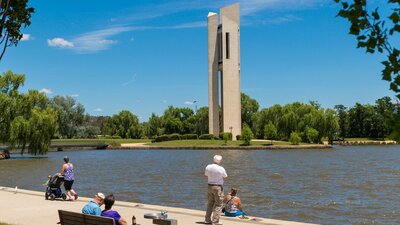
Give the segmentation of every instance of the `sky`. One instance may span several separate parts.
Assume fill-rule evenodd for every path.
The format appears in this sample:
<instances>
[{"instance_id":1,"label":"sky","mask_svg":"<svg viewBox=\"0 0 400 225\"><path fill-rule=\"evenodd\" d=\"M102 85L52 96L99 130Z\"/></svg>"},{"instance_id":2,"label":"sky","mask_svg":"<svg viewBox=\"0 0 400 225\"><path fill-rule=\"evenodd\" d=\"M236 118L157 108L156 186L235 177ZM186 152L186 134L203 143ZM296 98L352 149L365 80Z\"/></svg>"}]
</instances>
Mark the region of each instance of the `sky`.
<instances>
[{"instance_id":1,"label":"sky","mask_svg":"<svg viewBox=\"0 0 400 225\"><path fill-rule=\"evenodd\" d=\"M367 54L363 49L357 49L355 37L348 34L349 23L343 19L336 17L339 7L333 0L241 0L237 1L223 0L122 0L116 1L94 0L30 0L29 5L35 9L30 26L22 30L24 35L18 46L9 48L0 64L0 73L10 70L18 74L26 74L26 80L22 91L33 89L43 91L49 98L59 95L72 97L82 104L90 115L112 115L127 109L139 117L141 121L146 121L153 112L160 116L168 106L198 108L208 105L207 24L208 12L219 12L220 8L236 2L240 2L241 16L241 91L258 101L261 109L277 104L285 105L297 101L305 103L315 101L325 108L331 108L340 103L351 108L355 103L374 104L375 100L385 96L394 98L395 94L389 90L389 83L381 80L381 63L383 56Z\"/></svg>"}]
</instances>

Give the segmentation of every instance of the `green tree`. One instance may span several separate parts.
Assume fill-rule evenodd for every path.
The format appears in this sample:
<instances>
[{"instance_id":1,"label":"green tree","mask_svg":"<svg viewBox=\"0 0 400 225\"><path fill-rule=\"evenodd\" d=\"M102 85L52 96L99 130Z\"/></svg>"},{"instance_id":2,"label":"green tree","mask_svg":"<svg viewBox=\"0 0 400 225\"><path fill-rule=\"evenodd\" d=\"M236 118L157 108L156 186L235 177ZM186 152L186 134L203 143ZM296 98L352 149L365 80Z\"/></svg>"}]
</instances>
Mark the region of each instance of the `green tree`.
<instances>
[{"instance_id":1,"label":"green tree","mask_svg":"<svg viewBox=\"0 0 400 225\"><path fill-rule=\"evenodd\" d=\"M266 126L265 124L264 132L264 136L265 134L264 138L270 140L271 140L271 144L272 142L272 140L276 140L277 138L277 129L274 124L270 121Z\"/></svg>"},{"instance_id":2,"label":"green tree","mask_svg":"<svg viewBox=\"0 0 400 225\"><path fill-rule=\"evenodd\" d=\"M209 132L209 122L208 107L202 107L198 109L194 117L195 117L195 124L196 130L195 128L195 133L199 135L199 136L203 134L208 134Z\"/></svg>"},{"instance_id":3,"label":"green tree","mask_svg":"<svg viewBox=\"0 0 400 225\"><path fill-rule=\"evenodd\" d=\"M28 149L28 153L33 155L42 154L46 154L51 143L51 140L56 130L57 126L57 114L55 110L48 108L43 110L35 109L32 110L32 114L28 121L28 138L29 144Z\"/></svg>"},{"instance_id":4,"label":"green tree","mask_svg":"<svg viewBox=\"0 0 400 225\"><path fill-rule=\"evenodd\" d=\"M142 134L141 128L139 122L139 120L136 115L127 110L124 110L119 113L120 114L114 115L106 120L104 129L105 133L109 135L114 136L116 135L121 137L122 138L141 138L141 132Z\"/></svg>"},{"instance_id":5,"label":"green tree","mask_svg":"<svg viewBox=\"0 0 400 225\"><path fill-rule=\"evenodd\" d=\"M58 133L60 137L65 138L71 138L76 137L78 132L78 128L83 125L84 122L88 119L85 114L85 109L83 105L79 103L77 103L75 99L69 96L66 97L62 96L55 96L51 101L51 106L57 111L58 119L57 117L58 127Z\"/></svg>"},{"instance_id":6,"label":"green tree","mask_svg":"<svg viewBox=\"0 0 400 225\"><path fill-rule=\"evenodd\" d=\"M242 124L248 124L250 127L251 129L253 126L253 122L252 118L259 108L259 103L254 99L243 93L241 93L241 114Z\"/></svg>"},{"instance_id":7,"label":"green tree","mask_svg":"<svg viewBox=\"0 0 400 225\"><path fill-rule=\"evenodd\" d=\"M5 53L7 47L14 45L16 46L23 35L21 31L21 27L26 27L30 25L31 14L34 13L34 9L32 7L28 7L28 0L0 0L0 45L2 48L0 56L0 61Z\"/></svg>"},{"instance_id":8,"label":"green tree","mask_svg":"<svg viewBox=\"0 0 400 225\"><path fill-rule=\"evenodd\" d=\"M373 53L377 52L386 54L387 58L382 63L384 67L382 71L382 79L390 82L390 89L397 93L400 92L400 51L395 45L395 41L391 42L391 38L400 32L400 1L396 0L388 0L389 10L385 10L390 14L383 15L377 8L371 9L370 4L367 4L367 0L354 0L350 1L338 0L334 1L342 4L342 9L338 12L338 16L346 19L351 23L349 34L356 36L358 44L357 48L365 48L367 53ZM400 97L398 93L397 97Z\"/></svg>"},{"instance_id":9,"label":"green tree","mask_svg":"<svg viewBox=\"0 0 400 225\"><path fill-rule=\"evenodd\" d=\"M162 121L161 123L161 118L159 117L154 113L152 113L147 123L147 131L146 136L151 138L152 137L158 136L162 134L163 134L163 130L161 127Z\"/></svg>"},{"instance_id":10,"label":"green tree","mask_svg":"<svg viewBox=\"0 0 400 225\"><path fill-rule=\"evenodd\" d=\"M247 124L244 124L243 127L242 132L242 136L241 134L242 138L244 147L245 146L249 146L251 143L251 139L253 138L253 134L250 128Z\"/></svg>"},{"instance_id":11,"label":"green tree","mask_svg":"<svg viewBox=\"0 0 400 225\"><path fill-rule=\"evenodd\" d=\"M316 144L320 143L319 134L319 133L316 129L312 128L308 128L306 132L307 139L312 143Z\"/></svg>"},{"instance_id":12,"label":"green tree","mask_svg":"<svg viewBox=\"0 0 400 225\"><path fill-rule=\"evenodd\" d=\"M292 131L290 135L289 142L293 145L299 145L301 141L301 139L298 133L293 131L293 133Z\"/></svg>"},{"instance_id":13,"label":"green tree","mask_svg":"<svg viewBox=\"0 0 400 225\"><path fill-rule=\"evenodd\" d=\"M328 143L333 145L333 141L336 139L339 132L339 120L334 110L332 109L327 109L325 112L324 117L325 115L325 135L328 139Z\"/></svg>"},{"instance_id":14,"label":"green tree","mask_svg":"<svg viewBox=\"0 0 400 225\"><path fill-rule=\"evenodd\" d=\"M348 121L348 117L347 108L344 106L340 104L334 107L338 116L339 128L339 136L343 141L345 137L347 137L349 126Z\"/></svg>"},{"instance_id":15,"label":"green tree","mask_svg":"<svg viewBox=\"0 0 400 225\"><path fill-rule=\"evenodd\" d=\"M162 125L165 130L165 134L170 134L174 133L185 134L194 133L196 129L196 118L195 118L193 110L189 108L176 108L172 106L169 106L164 112L163 116L162 117Z\"/></svg>"}]
</instances>

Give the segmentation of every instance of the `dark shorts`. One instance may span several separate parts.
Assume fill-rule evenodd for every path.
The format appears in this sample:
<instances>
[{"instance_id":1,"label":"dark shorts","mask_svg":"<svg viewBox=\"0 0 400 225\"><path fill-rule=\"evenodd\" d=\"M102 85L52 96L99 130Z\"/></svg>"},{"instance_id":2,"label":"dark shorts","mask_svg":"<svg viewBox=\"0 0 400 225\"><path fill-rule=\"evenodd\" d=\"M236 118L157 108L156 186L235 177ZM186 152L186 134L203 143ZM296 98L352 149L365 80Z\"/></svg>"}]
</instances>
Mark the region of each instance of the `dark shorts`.
<instances>
[{"instance_id":1,"label":"dark shorts","mask_svg":"<svg viewBox=\"0 0 400 225\"><path fill-rule=\"evenodd\" d=\"M68 191L72 189L72 186L74 182L74 180L68 181L69 180L65 180L64 183L64 187L66 191Z\"/></svg>"}]
</instances>

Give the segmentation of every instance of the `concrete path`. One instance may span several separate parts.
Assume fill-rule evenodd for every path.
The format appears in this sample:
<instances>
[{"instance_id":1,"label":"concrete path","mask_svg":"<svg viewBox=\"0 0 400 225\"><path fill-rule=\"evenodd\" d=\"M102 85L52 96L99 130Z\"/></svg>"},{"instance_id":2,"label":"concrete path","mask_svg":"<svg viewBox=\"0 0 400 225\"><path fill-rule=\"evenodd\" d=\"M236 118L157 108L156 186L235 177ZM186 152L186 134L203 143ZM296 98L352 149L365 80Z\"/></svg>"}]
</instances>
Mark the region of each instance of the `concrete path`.
<instances>
[{"instance_id":1,"label":"concrete path","mask_svg":"<svg viewBox=\"0 0 400 225\"><path fill-rule=\"evenodd\" d=\"M16 192L14 188L0 187L0 221L18 225L56 225L59 221L57 209L61 209L76 212L81 212L82 207L92 198L79 197L79 200L73 202L60 200L51 201L44 198L44 192L31 191L18 189ZM201 224L204 219L204 211L186 209L160 206L126 202L117 201L113 208L116 210L131 224L131 219L133 215L137 218L137 223L141 225L149 225L153 224L151 219L144 219L144 214L151 213L158 213L161 211L168 211L168 218L177 219L179 225L196 225ZM245 219L222 217L220 221L225 225L247 225L251 224L258 225L307 225L306 223L302 223L260 218L253 218Z\"/></svg>"}]
</instances>

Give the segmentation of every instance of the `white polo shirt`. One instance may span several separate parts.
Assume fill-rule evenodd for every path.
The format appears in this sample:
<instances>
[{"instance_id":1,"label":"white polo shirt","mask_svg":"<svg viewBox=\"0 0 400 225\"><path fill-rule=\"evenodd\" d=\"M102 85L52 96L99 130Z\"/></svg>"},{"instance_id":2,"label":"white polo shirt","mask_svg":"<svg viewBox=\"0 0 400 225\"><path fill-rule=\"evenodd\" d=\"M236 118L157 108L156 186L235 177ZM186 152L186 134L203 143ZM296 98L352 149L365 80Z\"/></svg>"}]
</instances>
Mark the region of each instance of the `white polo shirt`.
<instances>
[{"instance_id":1,"label":"white polo shirt","mask_svg":"<svg viewBox=\"0 0 400 225\"><path fill-rule=\"evenodd\" d=\"M205 170L205 176L209 177L208 178L208 184L219 185L223 185L224 181L223 177L224 178L226 178L228 176L225 170L222 166L220 166L217 164L213 163L208 165Z\"/></svg>"}]
</instances>

